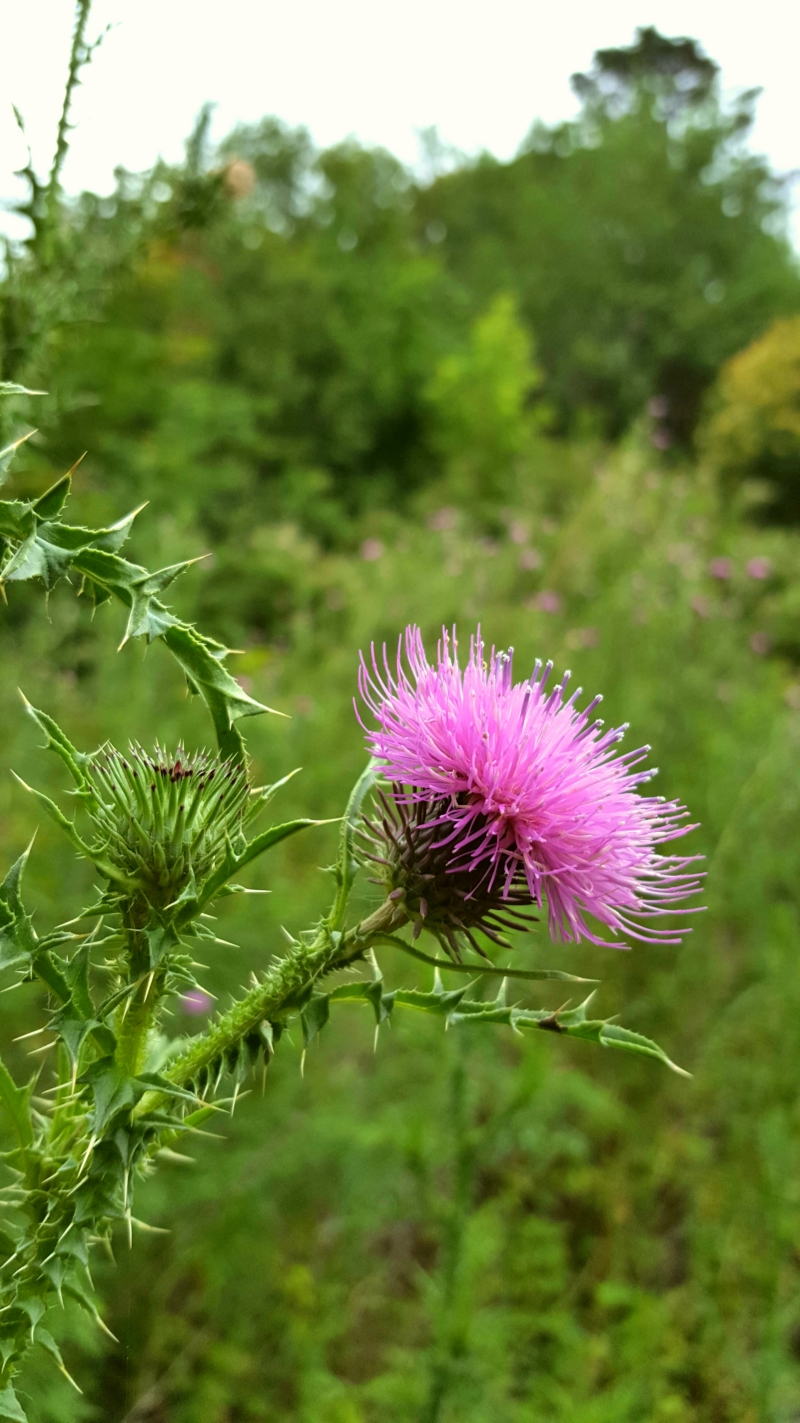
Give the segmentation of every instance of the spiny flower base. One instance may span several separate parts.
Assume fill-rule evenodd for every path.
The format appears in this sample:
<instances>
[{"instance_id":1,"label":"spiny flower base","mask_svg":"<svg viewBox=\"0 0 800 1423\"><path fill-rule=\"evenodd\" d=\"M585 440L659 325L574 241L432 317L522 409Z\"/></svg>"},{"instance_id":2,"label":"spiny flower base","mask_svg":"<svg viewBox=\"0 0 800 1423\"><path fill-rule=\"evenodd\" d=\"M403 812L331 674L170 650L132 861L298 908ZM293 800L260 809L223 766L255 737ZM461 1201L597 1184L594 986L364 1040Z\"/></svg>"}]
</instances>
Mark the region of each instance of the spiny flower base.
<instances>
[{"instance_id":1,"label":"spiny flower base","mask_svg":"<svg viewBox=\"0 0 800 1423\"><path fill-rule=\"evenodd\" d=\"M451 798L439 798L428 801L413 801L401 785L394 783L389 794L379 789L376 795L378 815L375 820L363 816L360 837L366 859L381 869L381 874L372 881L384 885L389 899L397 903L399 921L413 920L415 939L424 927L434 934L455 961L461 962L459 936L463 936L478 954L485 955L474 935L477 930L502 947L508 947L503 931L527 930L536 920L530 912L530 896L523 873L516 876L504 894L504 886L488 874L480 878L464 869L453 867L453 828L448 819Z\"/></svg>"}]
</instances>

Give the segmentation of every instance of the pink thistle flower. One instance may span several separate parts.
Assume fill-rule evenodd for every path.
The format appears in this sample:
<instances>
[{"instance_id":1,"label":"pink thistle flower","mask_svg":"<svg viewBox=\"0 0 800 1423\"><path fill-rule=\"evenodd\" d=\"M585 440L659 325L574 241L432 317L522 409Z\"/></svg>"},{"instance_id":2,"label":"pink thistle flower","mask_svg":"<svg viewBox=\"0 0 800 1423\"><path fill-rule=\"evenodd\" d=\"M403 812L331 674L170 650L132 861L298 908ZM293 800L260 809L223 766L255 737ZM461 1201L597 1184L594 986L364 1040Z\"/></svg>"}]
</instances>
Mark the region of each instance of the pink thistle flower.
<instances>
[{"instance_id":1,"label":"pink thistle flower","mask_svg":"<svg viewBox=\"0 0 800 1423\"><path fill-rule=\"evenodd\" d=\"M205 1015L213 1008L213 1001L211 996L202 989L196 987L188 991L179 998L183 1011L191 1015Z\"/></svg>"},{"instance_id":2,"label":"pink thistle flower","mask_svg":"<svg viewBox=\"0 0 800 1423\"><path fill-rule=\"evenodd\" d=\"M619 756L616 749L626 728L603 730L603 722L589 718L602 698L596 696L582 712L575 705L581 689L566 699L568 674L547 692L552 663L536 665L530 680L512 683L512 654L492 650L486 660L480 631L471 639L469 660L463 671L458 662L456 637L443 631L434 666L428 662L419 628L411 626L399 641L395 670L390 669L385 649L380 667L373 644L369 666L362 656L359 681L361 697L378 722L375 729L364 728L371 753L385 763L386 777L406 788L401 793L408 804L439 801L440 844L452 846L447 872L474 876L476 894L494 891L500 902L524 884L533 904L547 907L550 934L554 940L620 946L599 936L587 921L587 915L612 931L645 941L677 944L686 929L651 927L647 920L688 911L676 907L699 889L699 874L691 867L699 858L656 854L656 847L689 833L684 806L638 793L656 771L642 768L649 746Z\"/></svg>"},{"instance_id":3,"label":"pink thistle flower","mask_svg":"<svg viewBox=\"0 0 800 1423\"><path fill-rule=\"evenodd\" d=\"M732 577L733 571L733 565L731 560L726 557L717 557L712 559L709 565L709 572L712 577L721 580L728 580Z\"/></svg>"},{"instance_id":4,"label":"pink thistle flower","mask_svg":"<svg viewBox=\"0 0 800 1423\"><path fill-rule=\"evenodd\" d=\"M543 590L534 598L534 604L537 609L548 614L557 614L561 611L562 603L560 595L555 590Z\"/></svg>"}]
</instances>

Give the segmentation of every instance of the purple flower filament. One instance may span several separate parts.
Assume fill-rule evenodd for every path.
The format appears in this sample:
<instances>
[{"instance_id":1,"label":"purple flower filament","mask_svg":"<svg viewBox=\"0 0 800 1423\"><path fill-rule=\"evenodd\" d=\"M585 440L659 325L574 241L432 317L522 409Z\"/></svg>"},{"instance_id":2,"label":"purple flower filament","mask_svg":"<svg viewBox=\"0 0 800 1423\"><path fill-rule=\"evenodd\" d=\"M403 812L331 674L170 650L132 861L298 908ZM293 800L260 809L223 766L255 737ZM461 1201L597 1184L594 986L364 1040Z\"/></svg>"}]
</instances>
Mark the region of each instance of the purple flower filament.
<instances>
[{"instance_id":1,"label":"purple flower filament","mask_svg":"<svg viewBox=\"0 0 800 1423\"><path fill-rule=\"evenodd\" d=\"M679 906L699 889L698 858L658 854L656 847L681 837L696 826L686 824L687 812L680 802L642 795L640 790L657 772L643 767L649 746L619 755L617 748L626 728L608 729L590 716L602 699L596 696L582 712L576 708L580 687L567 699L568 673L548 692L552 663L536 663L531 679L514 684L511 651L485 653L480 631L471 639L467 667L459 667L456 637L443 631L434 666L428 662L419 628L411 626L399 641L395 669L390 668L385 647L380 665L372 646L370 662L361 659L358 688L378 727L365 729L371 754L385 762L386 778L404 785L410 803L445 798L440 818L442 841L452 846L451 871L472 873L477 884L506 896L513 881L523 875L533 904L547 907L550 937L559 941L587 941L619 948L618 934L654 943L679 944L686 927L654 927L652 919L689 912ZM614 940L598 936L586 916L611 930Z\"/></svg>"}]
</instances>

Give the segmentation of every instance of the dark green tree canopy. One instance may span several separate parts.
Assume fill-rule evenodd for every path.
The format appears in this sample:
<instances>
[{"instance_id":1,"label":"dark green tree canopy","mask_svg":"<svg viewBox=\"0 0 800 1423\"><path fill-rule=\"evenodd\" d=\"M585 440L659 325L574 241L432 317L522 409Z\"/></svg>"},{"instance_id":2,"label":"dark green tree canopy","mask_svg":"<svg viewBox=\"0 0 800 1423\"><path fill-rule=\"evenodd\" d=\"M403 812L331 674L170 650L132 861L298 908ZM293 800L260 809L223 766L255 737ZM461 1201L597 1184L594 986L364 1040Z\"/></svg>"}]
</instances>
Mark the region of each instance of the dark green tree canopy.
<instances>
[{"instance_id":1,"label":"dark green tree canopy","mask_svg":"<svg viewBox=\"0 0 800 1423\"><path fill-rule=\"evenodd\" d=\"M632 46L603 49L596 51L590 72L574 74L571 79L573 89L588 111L614 120L631 111L643 94L654 97L659 114L671 119L696 110L714 95L719 71L718 65L704 54L696 41L685 37L671 39L660 34L654 26L638 28Z\"/></svg>"}]
</instances>

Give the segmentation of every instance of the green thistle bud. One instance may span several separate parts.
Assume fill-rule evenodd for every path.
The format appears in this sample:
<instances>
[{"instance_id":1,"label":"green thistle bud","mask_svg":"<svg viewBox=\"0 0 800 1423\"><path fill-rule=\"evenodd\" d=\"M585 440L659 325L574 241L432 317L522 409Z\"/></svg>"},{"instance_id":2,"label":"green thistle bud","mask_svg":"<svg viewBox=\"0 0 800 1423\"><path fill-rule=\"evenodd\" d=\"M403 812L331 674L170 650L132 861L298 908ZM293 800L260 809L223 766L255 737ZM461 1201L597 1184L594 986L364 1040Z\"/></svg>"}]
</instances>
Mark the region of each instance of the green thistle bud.
<instances>
[{"instance_id":1,"label":"green thistle bud","mask_svg":"<svg viewBox=\"0 0 800 1423\"><path fill-rule=\"evenodd\" d=\"M180 747L172 757L157 746L152 755L132 743L126 755L107 744L89 759L89 775L97 802L91 814L98 834L97 852L136 887L136 895L161 912L174 902L189 884L201 885L224 860L230 846L235 850L243 843L243 825L251 792L244 765L202 753L190 756Z\"/></svg>"}]
</instances>

